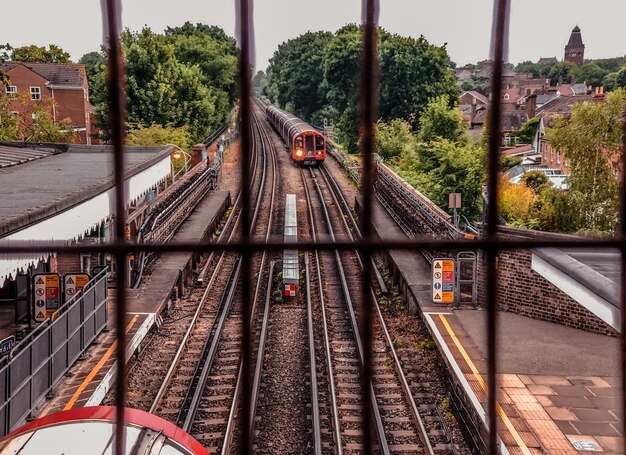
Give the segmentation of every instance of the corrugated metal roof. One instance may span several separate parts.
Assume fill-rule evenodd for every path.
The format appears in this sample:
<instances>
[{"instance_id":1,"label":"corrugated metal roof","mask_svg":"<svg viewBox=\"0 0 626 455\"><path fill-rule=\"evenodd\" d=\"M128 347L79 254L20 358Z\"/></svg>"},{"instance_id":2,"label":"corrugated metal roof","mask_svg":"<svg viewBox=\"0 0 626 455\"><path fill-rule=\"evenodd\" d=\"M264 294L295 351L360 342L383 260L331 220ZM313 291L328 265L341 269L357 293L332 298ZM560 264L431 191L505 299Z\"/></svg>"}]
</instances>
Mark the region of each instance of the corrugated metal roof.
<instances>
[{"instance_id":1,"label":"corrugated metal roof","mask_svg":"<svg viewBox=\"0 0 626 455\"><path fill-rule=\"evenodd\" d=\"M52 148L43 148L39 149L29 148L19 148L2 145L0 143L0 168L4 168L24 163L49 156L61 152Z\"/></svg>"}]
</instances>

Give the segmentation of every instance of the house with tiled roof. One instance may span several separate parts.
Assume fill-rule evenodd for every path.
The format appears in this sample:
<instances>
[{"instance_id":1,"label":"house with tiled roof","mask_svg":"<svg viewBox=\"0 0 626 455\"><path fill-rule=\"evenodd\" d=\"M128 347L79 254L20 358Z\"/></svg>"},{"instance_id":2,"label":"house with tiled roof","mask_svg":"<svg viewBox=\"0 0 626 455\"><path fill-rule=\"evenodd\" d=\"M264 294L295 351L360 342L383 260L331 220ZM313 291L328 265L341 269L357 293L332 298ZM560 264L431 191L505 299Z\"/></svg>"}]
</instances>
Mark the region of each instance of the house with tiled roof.
<instances>
[{"instance_id":1,"label":"house with tiled roof","mask_svg":"<svg viewBox=\"0 0 626 455\"><path fill-rule=\"evenodd\" d=\"M31 103L42 103L47 100L52 118L56 121L70 119L72 126L78 134L80 143L91 144L91 136L93 131L90 112L91 108L89 101L89 89L84 65L78 64L68 64L17 62L10 62L0 63L0 69L7 75L9 82L7 86L0 84L0 96L14 97L23 93L27 101ZM24 108L23 102L13 101L9 103L9 110L16 115Z\"/></svg>"}]
</instances>

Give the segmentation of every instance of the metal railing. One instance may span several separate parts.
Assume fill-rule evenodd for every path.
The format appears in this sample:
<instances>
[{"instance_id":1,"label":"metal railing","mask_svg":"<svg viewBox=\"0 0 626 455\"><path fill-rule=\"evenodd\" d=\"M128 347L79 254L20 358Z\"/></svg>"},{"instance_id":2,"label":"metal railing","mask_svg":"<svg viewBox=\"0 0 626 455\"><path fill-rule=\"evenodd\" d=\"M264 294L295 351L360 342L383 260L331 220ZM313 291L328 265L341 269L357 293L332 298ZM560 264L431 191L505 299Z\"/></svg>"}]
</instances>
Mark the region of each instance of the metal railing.
<instances>
[{"instance_id":1,"label":"metal railing","mask_svg":"<svg viewBox=\"0 0 626 455\"><path fill-rule=\"evenodd\" d=\"M126 310L126 256L133 251L235 251L241 253L243 282L250 274L251 254L258 251L278 251L296 247L300 250L357 250L361 252L365 264L361 287L367 290L372 276L371 257L374 250L400 249L416 251L441 248L460 249L476 248L485 250L485 270L490 282L497 281L496 257L500 250L549 246L616 247L622 251L622 284L626 266L626 185L621 185L620 227L615 237L598 239L558 240L543 238L508 240L498 237L497 226L501 98L494 95L488 118L488 155L486 225L482 237L476 240L427 238L387 241L376 240L372 232L372 207L374 195L374 181L375 123L377 119L378 78L377 22L379 5L377 0L363 0L363 38L360 93L361 171L360 184L363 208L361 219L363 239L352 241L312 241L293 244L272 241L263 243L253 241L250 234L251 196L249 184L242 187L241 234L239 242L222 244L181 242L177 243L133 245L123 240L126 226L123 147L126 112L125 81L120 36L122 28L119 0L104 0L103 4L108 65L109 122L115 158L116 210L114 239L110 243L93 246L66 245L60 242L31 242L3 244L1 251L8 253L29 253L42 250L74 253L86 250L115 254L117 268L117 299L115 325L117 329L117 358L115 455L125 454L124 407L126 399L126 335L124 329ZM240 49L238 78L240 103L242 182L250 182L251 126L251 58L253 45L251 0L236 0ZM496 400L498 359L496 347L498 324L496 301L496 286L488 286L486 300L488 428L487 446L489 455L496 455L498 451ZM251 292L247 284L242 289L243 308L242 339L242 380L240 449L242 453L251 453L248 434L250 410L250 354L252 346L250 335ZM494 0L492 48L493 71L491 77L491 93L501 94L504 51L508 41L507 30L510 0ZM365 360L361 370L362 390L367 390L372 374L372 303L370 294L364 291L360 323ZM364 400L361 428L369 437L363 447L365 453L373 453L373 433L371 424L372 408L370 400ZM626 337L621 337L622 390L625 384L623 371L626 367ZM33 386L43 390L39 382L48 378L39 368L34 374ZM19 409L9 410L13 401L1 411L11 414L13 422L19 413ZM30 382L25 390L23 399L32 399ZM622 306L626 300L626 287L622 285L620 299ZM622 314L621 333L626 332L626 318ZM6 374L5 381L12 379ZM626 401L621 401L624 410Z\"/></svg>"},{"instance_id":2,"label":"metal railing","mask_svg":"<svg viewBox=\"0 0 626 455\"><path fill-rule=\"evenodd\" d=\"M62 377L83 353L106 326L108 321L107 298L107 272L106 268L90 281L81 293L75 296L56 311L13 350L7 362L0 370L0 392L4 398L0 406L0 435L6 434L18 426L52 390L58 379Z\"/></svg>"}]
</instances>

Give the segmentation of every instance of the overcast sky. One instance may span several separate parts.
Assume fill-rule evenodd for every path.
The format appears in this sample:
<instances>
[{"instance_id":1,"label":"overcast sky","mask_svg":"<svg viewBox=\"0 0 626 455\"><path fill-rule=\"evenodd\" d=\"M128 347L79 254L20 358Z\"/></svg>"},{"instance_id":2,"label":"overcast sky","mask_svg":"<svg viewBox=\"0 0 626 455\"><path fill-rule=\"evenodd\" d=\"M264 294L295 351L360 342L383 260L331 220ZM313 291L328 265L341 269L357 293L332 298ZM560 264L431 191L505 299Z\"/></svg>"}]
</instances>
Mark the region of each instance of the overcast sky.
<instances>
[{"instance_id":1,"label":"overcast sky","mask_svg":"<svg viewBox=\"0 0 626 455\"><path fill-rule=\"evenodd\" d=\"M579 24L586 47L585 58L601 58L626 55L623 23L626 13L626 0L599 0L592 2L580 0L513 0L510 30L509 62L517 62L553 56L562 59L564 46L573 27ZM491 24L492 0L432 0L428 2L412 0L381 0L380 24L391 32L418 37L422 33L432 44L446 44L452 59L460 65L485 59L488 55ZM75 61L85 53L99 48L102 37L100 0L20 0L3 6L0 18L0 43L8 42L15 46L54 43L69 51ZM322 30L334 31L346 23L361 21L361 0L256 0L255 5L255 19L257 68L264 68L279 44L304 32ZM218 25L234 35L235 17L234 0L123 0L123 25L135 31L145 25L157 31L189 21Z\"/></svg>"}]
</instances>

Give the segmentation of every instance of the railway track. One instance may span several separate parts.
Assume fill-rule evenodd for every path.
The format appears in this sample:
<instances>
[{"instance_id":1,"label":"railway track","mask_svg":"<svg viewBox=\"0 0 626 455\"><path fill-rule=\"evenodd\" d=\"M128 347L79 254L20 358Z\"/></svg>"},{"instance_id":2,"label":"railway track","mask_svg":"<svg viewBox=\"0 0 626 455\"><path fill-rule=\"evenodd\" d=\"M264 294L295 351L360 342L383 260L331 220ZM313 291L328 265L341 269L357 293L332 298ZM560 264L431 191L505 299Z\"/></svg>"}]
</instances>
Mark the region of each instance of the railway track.
<instances>
[{"instance_id":1,"label":"railway track","mask_svg":"<svg viewBox=\"0 0 626 455\"><path fill-rule=\"evenodd\" d=\"M370 289L374 306L375 318L374 333L376 337L374 352L379 353L385 351L389 357L393 359L395 373L408 404L426 453L431 454L458 454L459 452L452 442L451 434L440 409L436 403L436 396L428 380L429 375L424 365L412 361L410 350L405 348L398 354L388 328L384 320L375 286ZM354 236L361 238L358 226L341 192L339 187L332 174L324 167L321 171L325 181L333 194L333 199L336 206L341 208L344 231L352 240ZM356 256L359 263L359 268L364 269L360 259ZM407 377L413 378L410 382ZM374 381L376 383L376 372Z\"/></svg>"}]
</instances>

